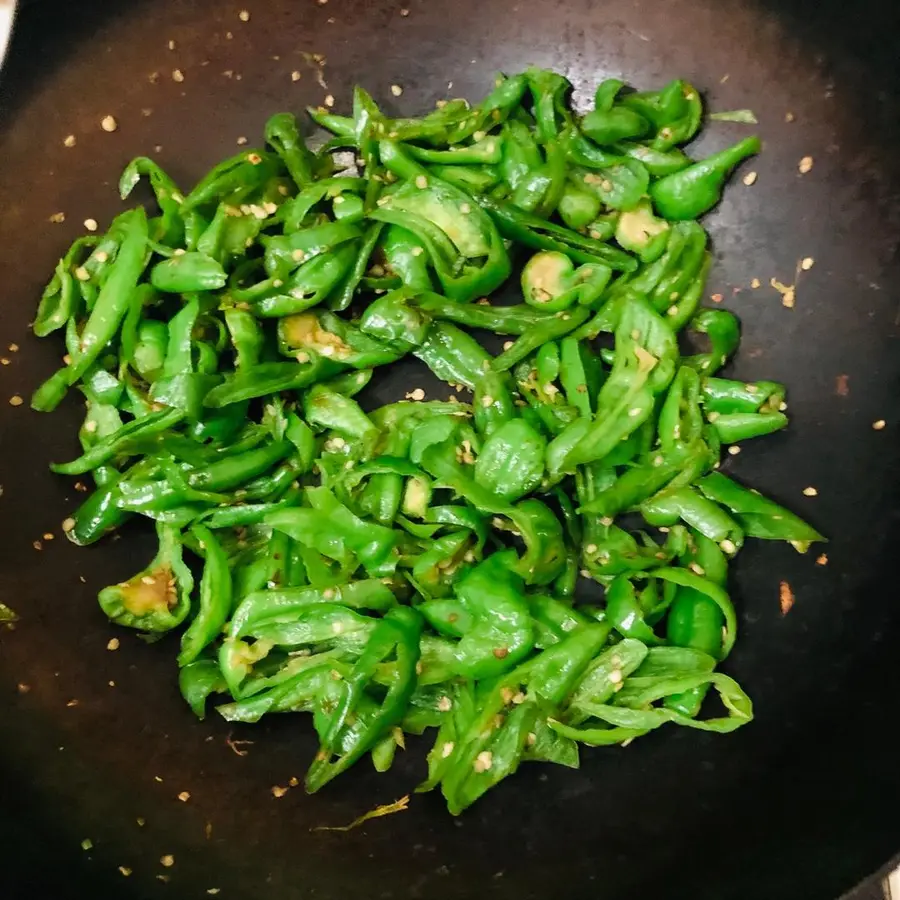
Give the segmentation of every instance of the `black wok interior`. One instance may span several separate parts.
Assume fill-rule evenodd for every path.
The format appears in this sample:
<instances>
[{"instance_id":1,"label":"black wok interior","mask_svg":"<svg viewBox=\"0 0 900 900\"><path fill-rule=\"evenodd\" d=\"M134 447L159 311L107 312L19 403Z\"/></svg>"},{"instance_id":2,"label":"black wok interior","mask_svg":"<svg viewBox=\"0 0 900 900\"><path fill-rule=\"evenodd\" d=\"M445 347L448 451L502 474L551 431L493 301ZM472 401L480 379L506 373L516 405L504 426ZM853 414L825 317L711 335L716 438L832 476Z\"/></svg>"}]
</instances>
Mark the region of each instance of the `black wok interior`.
<instances>
[{"instance_id":1,"label":"black wok interior","mask_svg":"<svg viewBox=\"0 0 900 900\"><path fill-rule=\"evenodd\" d=\"M0 373L0 599L22 615L15 629L0 632L0 897L197 898L218 887L223 898L471 898L714 898L718 900L830 900L873 896L874 874L900 849L900 768L890 735L896 723L900 626L895 569L900 477L900 261L900 11L888 4L760 0L457 0L452 5L419 0L158 0L154 2L29 0L24 4L0 85L0 348L20 346ZM27 326L53 265L88 216L105 223L121 208L115 188L123 164L136 154L152 154L185 186L234 149L238 135L259 136L268 114L320 103L324 94L307 59L312 52L326 55L324 77L340 111L359 80L392 112L418 113L446 95L479 98L495 73L537 64L565 72L582 104L608 74L648 88L680 75L699 86L713 109L754 108L765 145L754 187L735 183L707 222L717 256L710 286L742 320L743 342L729 372L787 382L792 423L787 431L750 445L727 469L797 510L831 538L826 567L786 546L750 542L733 568L742 632L726 668L753 696L757 719L730 737L663 729L625 749L587 751L580 772L526 767L459 819L449 817L438 795L415 796L409 810L347 833L312 832L314 825L344 823L411 790L423 772L423 746L413 746L385 777L363 764L312 798L297 790L276 801L269 787L302 775L315 748L312 727L298 716L238 729L212 717L198 724L178 694L172 641L149 646L109 626L94 602L97 589L136 570L151 547L139 528L86 550L63 541L59 525L78 501L70 481L49 474L47 462L73 455L79 411L74 397L52 417L7 404L8 396L28 393L59 364L63 342L31 338ZM748 133L746 126L722 123L706 128L693 153L716 149ZM798 260L809 255L816 265L800 276L795 309L784 308L768 279L792 282ZM379 401L402 395L409 369L379 379ZM797 600L788 616L779 611L779 580L790 582ZM239 757L225 741L231 737L255 742ZM114 135L98 128L107 113L119 120ZM58 536L36 552L31 543L50 530ZM816 164L801 178L796 163L808 154ZM843 374L850 393L835 391Z\"/></svg>"}]
</instances>

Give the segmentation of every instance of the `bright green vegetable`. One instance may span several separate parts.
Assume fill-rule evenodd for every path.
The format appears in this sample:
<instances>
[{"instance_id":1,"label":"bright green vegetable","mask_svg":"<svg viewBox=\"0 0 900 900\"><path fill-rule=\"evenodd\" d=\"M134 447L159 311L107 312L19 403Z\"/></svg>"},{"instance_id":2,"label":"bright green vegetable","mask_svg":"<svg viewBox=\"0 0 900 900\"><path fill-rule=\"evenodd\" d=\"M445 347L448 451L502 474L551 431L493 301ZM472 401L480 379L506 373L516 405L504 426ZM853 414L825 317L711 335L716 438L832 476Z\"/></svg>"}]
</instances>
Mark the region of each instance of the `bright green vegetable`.
<instances>
[{"instance_id":1,"label":"bright green vegetable","mask_svg":"<svg viewBox=\"0 0 900 900\"><path fill-rule=\"evenodd\" d=\"M91 544L137 515L154 520L159 547L153 561L133 578L99 592L100 607L114 623L145 632L180 630L179 688L198 718L216 697L225 720L250 723L272 713L309 712L320 743L305 780L314 792L366 755L384 772L408 735L437 729L423 790L439 787L456 815L527 761L578 767L580 747L623 743L668 723L726 733L752 720L752 702L718 667L736 643L738 617L728 591L728 565L748 538L787 540L802 548L823 537L803 520L718 471L721 446L785 427L784 385L717 376L740 344L740 322L727 310L700 307L711 262L708 236L696 219L716 203L732 167L760 148L756 137L695 163L678 147L693 139L704 115L699 93L683 80L636 94L612 78L598 86L593 110L578 116L567 106L568 80L535 67L498 83L478 107L455 99L420 118L390 118L358 87L348 117L317 109L311 117L335 136L319 153L308 149L292 114L275 114L265 127L266 150L245 151L219 164L185 195L151 159L135 158L121 176L123 198L146 176L160 211L149 219L141 207L122 213L103 236L80 238L62 258L39 303L35 334L64 333L68 362L34 393L33 408L51 411L74 385L87 401L77 459L50 468L95 484L64 528L74 544ZM379 407L381 368L404 359L402 399ZM425 400L429 374L468 398ZM521 259L520 299L493 303ZM335 174L334 148L352 150L358 172ZM513 338L492 355L470 330ZM703 716L711 690L725 704L725 715ZM682 355L684 329L701 338L696 354ZM197 591L184 550L203 562ZM741 111L709 118L750 121Z\"/></svg>"}]
</instances>

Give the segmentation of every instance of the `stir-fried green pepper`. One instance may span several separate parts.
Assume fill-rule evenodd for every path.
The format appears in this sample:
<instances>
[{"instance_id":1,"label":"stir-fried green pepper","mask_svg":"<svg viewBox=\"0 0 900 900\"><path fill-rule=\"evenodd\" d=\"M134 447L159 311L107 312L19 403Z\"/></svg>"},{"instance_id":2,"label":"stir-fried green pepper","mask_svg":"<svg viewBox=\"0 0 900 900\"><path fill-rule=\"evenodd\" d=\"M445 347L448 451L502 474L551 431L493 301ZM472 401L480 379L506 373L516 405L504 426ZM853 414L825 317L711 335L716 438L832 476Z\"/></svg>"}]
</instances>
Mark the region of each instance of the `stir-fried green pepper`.
<instances>
[{"instance_id":1,"label":"stir-fried green pepper","mask_svg":"<svg viewBox=\"0 0 900 900\"><path fill-rule=\"evenodd\" d=\"M569 80L555 72L535 68L498 81L482 104L452 99L420 118L391 118L358 86L349 116L314 109L312 119L334 135L317 153L308 148L293 114L275 114L265 126L266 149L243 151L210 170L186 195L154 161L139 156L119 181L123 199L146 176L159 209L150 219L140 206L117 217L103 236L80 237L62 257L40 301L33 331L64 334L67 364L36 389L31 406L51 411L74 386L86 400L78 457L51 469L95 484L63 529L74 544L92 544L137 515L154 520L159 547L153 561L133 578L101 590L98 602L113 623L151 633L181 629L178 659L180 692L200 719L212 701L227 721L250 723L275 713L310 712L320 745L306 775L306 790L317 791L365 755L384 772L407 735L437 729L423 790L440 786L452 814L459 813L527 761L579 764L579 747L620 744L668 724L726 733L752 720L752 703L738 684L717 669L736 643L737 615L728 590L728 566L747 538L786 539L802 550L823 536L797 516L718 471L721 446L785 428L785 386L771 381L746 382L717 374L739 347L740 323L728 310L701 307L712 258L706 232L696 219L717 203L728 173L761 145L756 137L695 163L680 149L699 129L703 107L696 88L677 79L656 92L630 92L615 78L597 86L593 109L577 116L568 105ZM403 359L404 398L384 405L378 369ZM425 400L429 373L461 397ZM524 264L513 300L494 297L520 261ZM717 692L726 714L704 716L708 693ZM472 331L512 337L500 350ZM197 591L185 549L203 563ZM686 337L702 346L683 356Z\"/></svg>"}]
</instances>

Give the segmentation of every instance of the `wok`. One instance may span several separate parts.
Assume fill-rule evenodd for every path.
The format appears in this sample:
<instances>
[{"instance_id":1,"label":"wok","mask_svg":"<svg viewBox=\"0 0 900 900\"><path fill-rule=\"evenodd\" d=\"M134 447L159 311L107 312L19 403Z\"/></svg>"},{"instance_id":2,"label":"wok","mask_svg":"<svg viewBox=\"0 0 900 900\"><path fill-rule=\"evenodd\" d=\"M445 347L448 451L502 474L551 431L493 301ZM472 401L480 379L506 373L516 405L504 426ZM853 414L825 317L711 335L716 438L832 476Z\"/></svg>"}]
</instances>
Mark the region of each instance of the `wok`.
<instances>
[{"instance_id":1,"label":"wok","mask_svg":"<svg viewBox=\"0 0 900 900\"><path fill-rule=\"evenodd\" d=\"M457 0L452 5L418 0L169 0L79 4L36 0L24 4L0 86L0 348L11 364L0 368L0 598L22 616L0 638L0 897L189 898L219 887L222 897L457 899L487 892L497 898L797 898L834 900L883 866L900 847L900 773L891 739L898 687L896 649L900 635L896 573L900 409L898 333L900 76L897 5L791 0L620 0ZM734 586L743 632L727 668L753 695L758 718L728 738L665 728L625 749L587 751L580 772L526 767L458 820L448 816L438 795L415 796L409 810L347 833L317 832L405 794L423 773L421 747L405 754L388 776L361 765L313 798L297 790L275 800L269 788L302 773L315 748L311 726L294 716L238 731L214 717L199 725L177 694L172 645L149 646L114 630L95 606L97 588L133 572L150 548L139 529L84 551L61 539L60 523L78 501L69 481L49 474L46 464L75 450L76 402L47 417L6 401L29 392L58 365L62 341L35 341L27 330L42 284L86 217L107 222L120 207L114 184L128 158L150 152L185 186L232 150L239 135L258 136L269 113L322 102L310 53L325 55L324 80L342 110L354 81L362 81L391 112L421 112L448 94L481 97L495 71L517 71L531 63L565 72L583 102L599 79L613 74L647 88L681 75L701 88L713 109L754 108L765 143L753 187L734 184L708 221L717 259L710 286L743 320L743 344L731 370L743 378L773 377L790 385L791 428L748 447L729 470L802 513L831 538L826 566L785 546L750 543L736 567ZM769 280L793 283L798 259L810 256L816 264L799 278L795 308L787 310ZM746 134L746 126L722 124L704 130L699 155ZM797 599L788 616L779 610L779 581L789 582ZM383 381L382 400L406 389L402 372ZM809 154L815 166L801 177L797 161ZM254 741L239 756L228 738ZM117 132L100 130L105 115L117 118Z\"/></svg>"}]
</instances>

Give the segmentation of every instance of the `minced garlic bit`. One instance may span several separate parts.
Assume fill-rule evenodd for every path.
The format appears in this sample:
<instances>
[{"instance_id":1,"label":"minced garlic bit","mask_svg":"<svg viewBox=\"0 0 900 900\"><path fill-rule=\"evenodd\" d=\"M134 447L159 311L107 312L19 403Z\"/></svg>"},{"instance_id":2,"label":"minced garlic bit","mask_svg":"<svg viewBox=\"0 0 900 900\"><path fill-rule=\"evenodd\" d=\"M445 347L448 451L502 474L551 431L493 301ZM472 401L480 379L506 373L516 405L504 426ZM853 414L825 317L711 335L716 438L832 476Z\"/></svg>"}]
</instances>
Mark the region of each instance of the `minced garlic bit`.
<instances>
[{"instance_id":1,"label":"minced garlic bit","mask_svg":"<svg viewBox=\"0 0 900 900\"><path fill-rule=\"evenodd\" d=\"M298 70L294 70L291 74L291 79L294 83L301 79L301 74Z\"/></svg>"},{"instance_id":2,"label":"minced garlic bit","mask_svg":"<svg viewBox=\"0 0 900 900\"><path fill-rule=\"evenodd\" d=\"M118 871L125 877L129 877L132 873L132 869L124 866L118 866Z\"/></svg>"},{"instance_id":3,"label":"minced garlic bit","mask_svg":"<svg viewBox=\"0 0 900 900\"><path fill-rule=\"evenodd\" d=\"M98 228L98 224L96 220L92 218L85 219L83 224L86 230L90 232L95 232Z\"/></svg>"},{"instance_id":4,"label":"minced garlic bit","mask_svg":"<svg viewBox=\"0 0 900 900\"><path fill-rule=\"evenodd\" d=\"M814 161L812 156L805 156L800 161L798 165L798 170L801 175L806 174L813 168Z\"/></svg>"},{"instance_id":5,"label":"minced garlic bit","mask_svg":"<svg viewBox=\"0 0 900 900\"><path fill-rule=\"evenodd\" d=\"M825 566L828 562L828 555L824 553L817 557L815 562L819 566Z\"/></svg>"},{"instance_id":6,"label":"minced garlic bit","mask_svg":"<svg viewBox=\"0 0 900 900\"><path fill-rule=\"evenodd\" d=\"M803 494L808 497L814 497L818 495L818 490L814 487L810 486L803 489Z\"/></svg>"},{"instance_id":7,"label":"minced garlic bit","mask_svg":"<svg viewBox=\"0 0 900 900\"><path fill-rule=\"evenodd\" d=\"M806 257L801 260L800 264L800 268L804 271L809 271L813 267L814 263L814 259L811 257Z\"/></svg>"},{"instance_id":8,"label":"minced garlic bit","mask_svg":"<svg viewBox=\"0 0 900 900\"><path fill-rule=\"evenodd\" d=\"M284 787L276 785L271 788L271 792L273 796L277 799L282 797L288 792L289 788Z\"/></svg>"},{"instance_id":9,"label":"minced garlic bit","mask_svg":"<svg viewBox=\"0 0 900 900\"><path fill-rule=\"evenodd\" d=\"M170 854L166 854L160 858L160 863L165 867L169 867L173 866L175 861L174 856Z\"/></svg>"},{"instance_id":10,"label":"minced garlic bit","mask_svg":"<svg viewBox=\"0 0 900 900\"><path fill-rule=\"evenodd\" d=\"M107 132L113 132L117 130L118 124L115 118L111 115L107 115L102 119L100 124L102 129Z\"/></svg>"},{"instance_id":11,"label":"minced garlic bit","mask_svg":"<svg viewBox=\"0 0 900 900\"><path fill-rule=\"evenodd\" d=\"M183 72L179 69L172 70L171 76L174 81L180 83L184 81L184 76Z\"/></svg>"},{"instance_id":12,"label":"minced garlic bit","mask_svg":"<svg viewBox=\"0 0 900 900\"><path fill-rule=\"evenodd\" d=\"M188 802L190 798L190 793L186 791L182 791L177 795L177 799L182 802Z\"/></svg>"},{"instance_id":13,"label":"minced garlic bit","mask_svg":"<svg viewBox=\"0 0 900 900\"><path fill-rule=\"evenodd\" d=\"M65 213L61 211L49 216L49 221L54 224L60 224L64 223L65 219Z\"/></svg>"},{"instance_id":14,"label":"minced garlic bit","mask_svg":"<svg viewBox=\"0 0 900 900\"><path fill-rule=\"evenodd\" d=\"M781 580L779 588L779 597L780 607L782 615L786 615L791 609L794 603L794 595L789 583Z\"/></svg>"},{"instance_id":15,"label":"minced garlic bit","mask_svg":"<svg viewBox=\"0 0 900 900\"><path fill-rule=\"evenodd\" d=\"M238 15L238 18L243 22L248 22L250 18L250 12L247 10L241 10Z\"/></svg>"},{"instance_id":16,"label":"minced garlic bit","mask_svg":"<svg viewBox=\"0 0 900 900\"><path fill-rule=\"evenodd\" d=\"M404 89L400 85L396 84L392 84L390 88L391 92L393 96L398 97L402 95Z\"/></svg>"},{"instance_id":17,"label":"minced garlic bit","mask_svg":"<svg viewBox=\"0 0 900 900\"><path fill-rule=\"evenodd\" d=\"M873 430L879 431L884 429L886 426L886 422L884 419L880 419L873 422L872 426Z\"/></svg>"},{"instance_id":18,"label":"minced garlic bit","mask_svg":"<svg viewBox=\"0 0 900 900\"><path fill-rule=\"evenodd\" d=\"M68 134L64 139L63 143L65 147L70 148L75 146L76 142L76 138L74 134Z\"/></svg>"},{"instance_id":19,"label":"minced garlic bit","mask_svg":"<svg viewBox=\"0 0 900 900\"><path fill-rule=\"evenodd\" d=\"M756 171L752 171L743 176L742 182L748 187L753 185L757 181L758 175Z\"/></svg>"},{"instance_id":20,"label":"minced garlic bit","mask_svg":"<svg viewBox=\"0 0 900 900\"><path fill-rule=\"evenodd\" d=\"M406 398L412 400L416 401L420 401L424 400L425 396L425 391L421 388L417 388L412 391L406 394Z\"/></svg>"},{"instance_id":21,"label":"minced garlic bit","mask_svg":"<svg viewBox=\"0 0 900 900\"><path fill-rule=\"evenodd\" d=\"M9 400L9 404L14 407L21 406L24 402L23 398L18 395L13 395Z\"/></svg>"},{"instance_id":22,"label":"minced garlic bit","mask_svg":"<svg viewBox=\"0 0 900 900\"><path fill-rule=\"evenodd\" d=\"M473 764L474 771L481 774L491 769L493 762L493 754L489 751L482 751L477 756Z\"/></svg>"},{"instance_id":23,"label":"minced garlic bit","mask_svg":"<svg viewBox=\"0 0 900 900\"><path fill-rule=\"evenodd\" d=\"M239 136L236 140L237 145L242 146L247 144L248 140L246 136Z\"/></svg>"},{"instance_id":24,"label":"minced garlic bit","mask_svg":"<svg viewBox=\"0 0 900 900\"><path fill-rule=\"evenodd\" d=\"M333 95L329 94L324 98L324 105L329 108L331 108L334 106L335 102Z\"/></svg>"}]
</instances>

